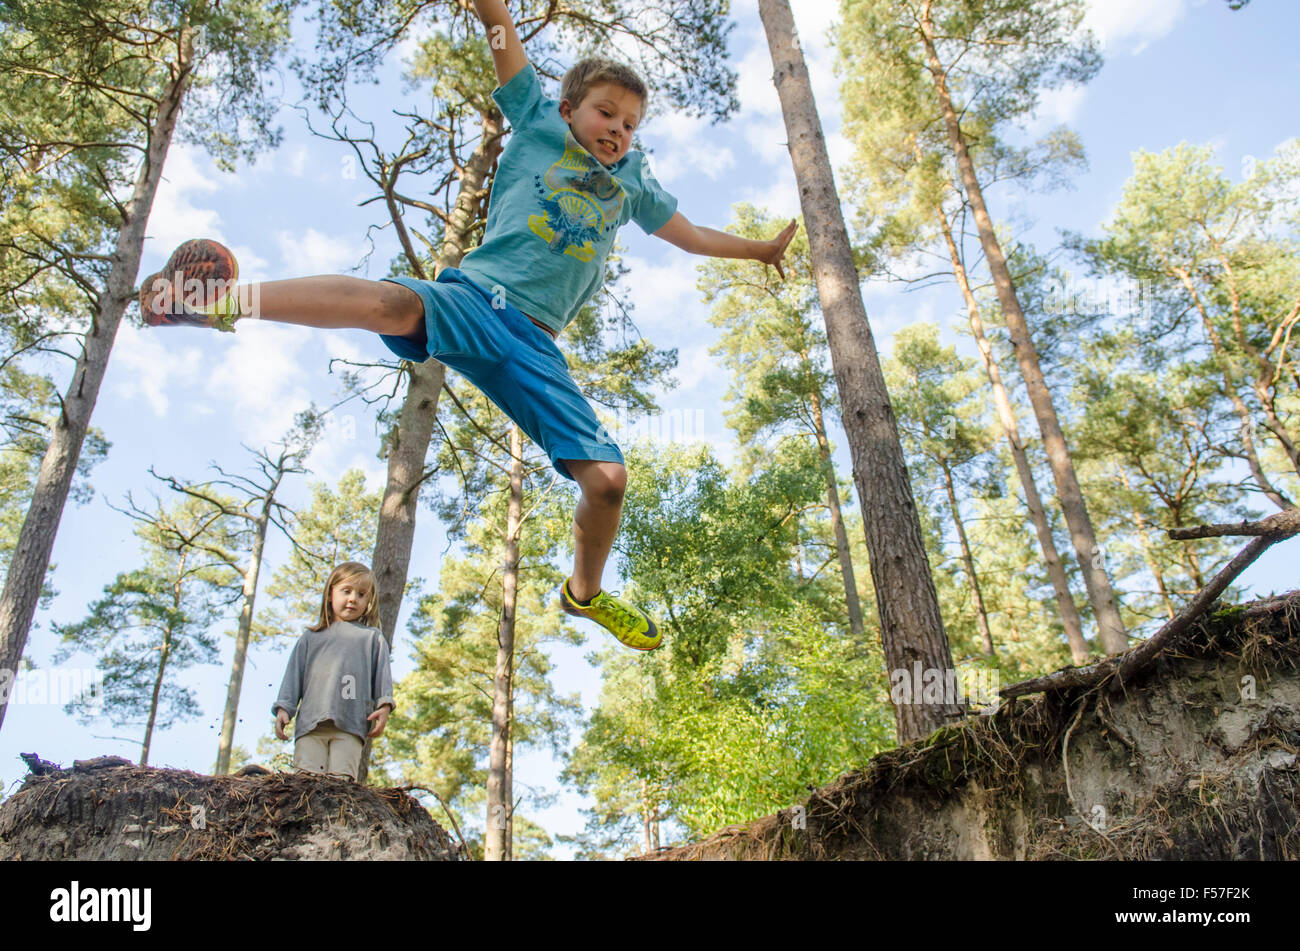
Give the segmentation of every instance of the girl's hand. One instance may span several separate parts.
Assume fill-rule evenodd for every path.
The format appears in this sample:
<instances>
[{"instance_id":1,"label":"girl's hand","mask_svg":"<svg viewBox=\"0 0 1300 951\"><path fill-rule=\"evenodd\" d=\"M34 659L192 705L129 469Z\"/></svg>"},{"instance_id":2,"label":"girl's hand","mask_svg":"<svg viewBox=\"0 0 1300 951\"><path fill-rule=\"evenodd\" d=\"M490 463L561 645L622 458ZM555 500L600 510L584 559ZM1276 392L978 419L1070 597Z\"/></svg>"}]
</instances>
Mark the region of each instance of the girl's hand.
<instances>
[{"instance_id":1,"label":"girl's hand","mask_svg":"<svg viewBox=\"0 0 1300 951\"><path fill-rule=\"evenodd\" d=\"M275 727L275 734L281 741L289 739L284 730L291 718L289 714L281 707L277 712Z\"/></svg>"},{"instance_id":2,"label":"girl's hand","mask_svg":"<svg viewBox=\"0 0 1300 951\"><path fill-rule=\"evenodd\" d=\"M373 738L380 736L384 731L388 720L391 708L385 703L367 717L367 721L376 721L374 726L367 736Z\"/></svg>"},{"instance_id":3,"label":"girl's hand","mask_svg":"<svg viewBox=\"0 0 1300 951\"><path fill-rule=\"evenodd\" d=\"M765 243L764 252L758 259L774 266L783 281L785 277L781 263L784 254L798 227L796 220L792 220L786 228L775 238Z\"/></svg>"}]
</instances>

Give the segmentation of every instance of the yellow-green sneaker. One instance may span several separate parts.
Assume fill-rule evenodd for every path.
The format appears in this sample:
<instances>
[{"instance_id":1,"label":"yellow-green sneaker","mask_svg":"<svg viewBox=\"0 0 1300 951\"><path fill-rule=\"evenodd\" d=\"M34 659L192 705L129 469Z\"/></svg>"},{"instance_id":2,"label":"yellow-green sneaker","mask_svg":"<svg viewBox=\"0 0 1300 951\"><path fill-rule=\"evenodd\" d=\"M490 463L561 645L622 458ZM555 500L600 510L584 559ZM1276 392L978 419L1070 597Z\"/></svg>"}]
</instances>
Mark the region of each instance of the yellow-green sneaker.
<instances>
[{"instance_id":1,"label":"yellow-green sneaker","mask_svg":"<svg viewBox=\"0 0 1300 951\"><path fill-rule=\"evenodd\" d=\"M585 607L571 595L567 580L562 584L559 594L561 606L566 613L575 616L589 618L607 629L624 645L642 651L651 651L662 645L662 637L653 621L642 611L634 605L618 597L617 593L609 593L602 590Z\"/></svg>"}]
</instances>

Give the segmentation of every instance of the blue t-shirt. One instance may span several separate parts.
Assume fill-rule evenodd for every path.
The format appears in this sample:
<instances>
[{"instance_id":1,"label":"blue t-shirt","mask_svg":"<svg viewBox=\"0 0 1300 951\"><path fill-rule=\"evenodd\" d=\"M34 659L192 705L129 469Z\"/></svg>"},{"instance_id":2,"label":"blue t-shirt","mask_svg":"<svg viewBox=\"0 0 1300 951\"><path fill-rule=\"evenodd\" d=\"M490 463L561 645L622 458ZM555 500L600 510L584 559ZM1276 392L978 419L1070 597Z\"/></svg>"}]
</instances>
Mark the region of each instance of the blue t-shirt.
<instances>
[{"instance_id":1,"label":"blue t-shirt","mask_svg":"<svg viewBox=\"0 0 1300 951\"><path fill-rule=\"evenodd\" d=\"M672 219L678 203L654 178L644 153L631 149L616 165L605 166L580 145L561 116L558 102L545 98L531 63L492 95L513 129L495 175L483 244L465 255L458 269L488 290L504 289L507 302L559 333L602 284L606 260L619 227L632 219L649 235Z\"/></svg>"}]
</instances>

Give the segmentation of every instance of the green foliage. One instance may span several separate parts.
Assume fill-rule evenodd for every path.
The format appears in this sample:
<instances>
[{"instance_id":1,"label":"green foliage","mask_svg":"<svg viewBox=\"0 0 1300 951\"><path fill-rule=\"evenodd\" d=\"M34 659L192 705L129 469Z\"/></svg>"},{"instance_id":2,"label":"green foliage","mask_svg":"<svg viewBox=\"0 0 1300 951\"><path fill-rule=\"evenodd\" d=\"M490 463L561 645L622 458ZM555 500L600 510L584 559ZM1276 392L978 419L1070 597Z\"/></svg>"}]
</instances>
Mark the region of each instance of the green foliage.
<instances>
[{"instance_id":1,"label":"green foliage","mask_svg":"<svg viewBox=\"0 0 1300 951\"><path fill-rule=\"evenodd\" d=\"M209 631L228 604L229 570L192 546L203 541L208 533L222 531L221 520L196 499L184 499L168 510L160 508L152 518L137 525L143 557L142 567L121 573L104 590L104 597L90 605L86 618L74 624L54 625L62 643L55 656L56 665L79 651L92 654L104 676L102 694L75 698L67 707L87 721L103 715L118 725L144 725L146 745L152 728L166 728L176 721L195 718L200 712L193 691L166 677L170 673L217 660L216 642Z\"/></svg>"},{"instance_id":2,"label":"green foliage","mask_svg":"<svg viewBox=\"0 0 1300 951\"><path fill-rule=\"evenodd\" d=\"M4 441L0 445L0 573L7 572L45 452L58 404L53 384L43 376L26 372L13 361L0 368L0 424L4 431ZM91 428L87 434L70 493L72 500L79 504L89 502L94 495L89 480L91 469L106 457L109 444L98 429ZM42 595L46 606L53 595L47 570Z\"/></svg>"},{"instance_id":3,"label":"green foliage","mask_svg":"<svg viewBox=\"0 0 1300 951\"><path fill-rule=\"evenodd\" d=\"M773 270L758 262L712 258L699 266L699 286L706 302L713 305L710 323L724 331L712 352L723 357L725 366L734 374L728 397L727 419L743 446L759 452L756 441L766 435L794 432L811 437L817 427L812 404L814 400L827 410L835 405L833 380L829 370L826 338L821 323L806 232L801 230L792 240L786 253L787 280L781 281ZM781 225L768 213L746 204L735 208L736 220L729 231L751 239L768 239Z\"/></svg>"},{"instance_id":4,"label":"green foliage","mask_svg":"<svg viewBox=\"0 0 1300 951\"><path fill-rule=\"evenodd\" d=\"M975 361L958 356L954 347L942 347L937 325L921 323L902 328L895 334L893 355L885 367L886 380L898 421L900 436L908 453L909 469L914 479L946 466L957 472L976 461L992 447L994 435L990 425L988 404L983 389L983 373L976 369Z\"/></svg>"},{"instance_id":5,"label":"green foliage","mask_svg":"<svg viewBox=\"0 0 1300 951\"><path fill-rule=\"evenodd\" d=\"M319 615L325 585L332 568L348 560L369 564L374 545L382 492L366 492L364 473L357 468L344 473L334 490L325 482L315 482L310 486L311 499L307 507L293 516L290 529L294 542L287 559L278 566L265 592L273 603L262 610L254 628L254 634L263 639L297 635L305 626L314 625Z\"/></svg>"},{"instance_id":6,"label":"green foliage","mask_svg":"<svg viewBox=\"0 0 1300 951\"><path fill-rule=\"evenodd\" d=\"M879 0L844 0L844 18L837 43L846 132L856 149L846 180L865 257L886 270L898 262L933 272L915 256L933 251L947 271L950 258L938 232L939 215L960 219L961 193L931 71L926 66L916 2L890 3ZM940 0L934 4L938 54L967 147L984 186L1010 180L1026 188L1068 187L1070 175L1086 167L1082 144L1075 134L1061 126L1030 145L1011 144L1020 135L1014 124L1034 113L1040 92L1066 82L1085 82L1099 66L1094 40L1081 30L1082 4L1075 0L1057 0L1047 4L1022 0ZM960 220L951 226L962 244Z\"/></svg>"},{"instance_id":7,"label":"green foliage","mask_svg":"<svg viewBox=\"0 0 1300 951\"><path fill-rule=\"evenodd\" d=\"M922 41L921 8L928 7L933 18L936 50L959 113L967 113L989 125L1022 119L1035 111L1042 91L1066 84L1086 82L1100 69L1101 59L1096 40L1081 26L1087 6L1080 0L933 0L843 0L840 49L870 70L874 95L901 104L900 91L915 89L922 81L931 81Z\"/></svg>"},{"instance_id":8,"label":"green foliage","mask_svg":"<svg viewBox=\"0 0 1300 951\"><path fill-rule=\"evenodd\" d=\"M455 415L444 425L440 461L443 471L455 473L458 492L443 491L432 500L462 552L442 558L438 591L422 599L409 625L417 668L396 686L397 708L376 751L383 771L433 788L457 814L463 830L481 826L483 816L473 816L486 775L499 626L504 596L501 571L509 491L509 420L477 390L452 384L458 403L446 401ZM556 552L567 543L571 529L568 491L561 490L546 458L525 440L523 512L527 515L519 535L520 557L514 637L511 743L515 749L563 745L580 708L577 697L560 695L550 682L552 665L544 646L549 642L581 643L581 638L565 622L554 593L565 576L552 564Z\"/></svg>"},{"instance_id":9,"label":"green foliage","mask_svg":"<svg viewBox=\"0 0 1300 951\"><path fill-rule=\"evenodd\" d=\"M651 89L650 108L722 119L738 108L735 73L727 66L728 0L674 0L650 5L634 0L575 0L562 5L536 0L518 0L507 4L534 63L545 78L555 76L557 64L592 55L616 55L637 70ZM347 0L319 5L315 12L316 55L294 61L295 72L322 104L340 94L345 83L370 79L378 66L405 38L434 36L424 47L424 54L450 52L460 66L481 76L491 75L483 26L467 3L418 0ZM455 85L451 70L427 69ZM433 56L421 55L416 58L430 64Z\"/></svg>"},{"instance_id":10,"label":"green foliage","mask_svg":"<svg viewBox=\"0 0 1300 951\"><path fill-rule=\"evenodd\" d=\"M1300 485L1300 362L1290 341L1300 307L1300 219L1296 214L1294 196L1300 177L1300 142L1286 144L1274 159L1259 164L1251 177L1234 185L1216 165L1209 147L1179 146L1158 154L1138 152L1133 173L1102 241L1077 242L1097 270L1137 282L1142 292L1136 331L1151 350L1177 354L1199 368L1202 381L1215 381L1221 398L1245 409L1269 477L1294 495ZM1218 442L1223 453L1241 456L1242 449Z\"/></svg>"},{"instance_id":11,"label":"green foliage","mask_svg":"<svg viewBox=\"0 0 1300 951\"><path fill-rule=\"evenodd\" d=\"M661 619L666 647L643 657L612 649L598 658L606 677L601 701L568 765L565 777L597 800L586 833L577 840L584 856L632 851L647 824L671 821L692 835L704 834L723 824L755 817L801 800L809 783L823 784L891 742L893 723L878 647L866 648L845 636L842 615L830 616L795 569L798 536L794 515L820 497L823 487L817 458L777 455L763 471L746 478L730 476L704 448L638 448L629 455L631 478L619 542L624 576L635 587L637 599Z\"/></svg>"}]
</instances>

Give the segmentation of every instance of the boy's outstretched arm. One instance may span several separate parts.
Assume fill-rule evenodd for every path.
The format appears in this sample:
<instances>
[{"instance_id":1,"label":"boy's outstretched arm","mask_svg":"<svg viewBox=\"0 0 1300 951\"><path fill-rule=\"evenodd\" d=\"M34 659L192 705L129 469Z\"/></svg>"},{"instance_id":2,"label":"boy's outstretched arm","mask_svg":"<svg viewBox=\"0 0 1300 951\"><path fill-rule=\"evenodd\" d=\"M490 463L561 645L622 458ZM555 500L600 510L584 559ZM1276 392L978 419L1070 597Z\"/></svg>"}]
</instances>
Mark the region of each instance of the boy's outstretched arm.
<instances>
[{"instance_id":1,"label":"boy's outstretched arm","mask_svg":"<svg viewBox=\"0 0 1300 951\"><path fill-rule=\"evenodd\" d=\"M528 64L528 58L509 13L504 0L474 0L475 10L487 30L487 34L499 86L504 86Z\"/></svg>"},{"instance_id":2,"label":"boy's outstretched arm","mask_svg":"<svg viewBox=\"0 0 1300 951\"><path fill-rule=\"evenodd\" d=\"M784 279L782 264L783 255L798 226L793 219L780 234L768 241L753 240L713 229L694 225L680 212L676 212L670 220L653 235L691 253L717 257L757 260L775 266L780 277Z\"/></svg>"}]
</instances>

